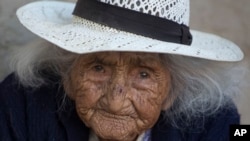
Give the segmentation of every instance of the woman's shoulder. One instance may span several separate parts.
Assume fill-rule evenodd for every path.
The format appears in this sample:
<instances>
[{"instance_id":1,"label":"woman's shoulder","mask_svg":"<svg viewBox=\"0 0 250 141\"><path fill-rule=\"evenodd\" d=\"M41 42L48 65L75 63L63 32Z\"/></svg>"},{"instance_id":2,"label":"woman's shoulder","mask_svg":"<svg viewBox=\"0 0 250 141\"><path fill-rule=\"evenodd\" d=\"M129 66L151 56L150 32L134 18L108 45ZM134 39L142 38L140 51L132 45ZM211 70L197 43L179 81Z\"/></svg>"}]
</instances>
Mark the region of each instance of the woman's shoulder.
<instances>
[{"instance_id":1,"label":"woman's shoulder","mask_svg":"<svg viewBox=\"0 0 250 141\"><path fill-rule=\"evenodd\" d=\"M177 141L210 141L214 140L219 141L228 141L229 139L230 125L239 124L240 124L240 116L237 109L232 101L231 105L226 105L224 106L214 114L203 116L198 116L192 119L192 121L186 121L185 118L180 119L179 122L174 125L167 122L164 118L164 114L161 114L160 118L156 124L153 128L152 133L153 140L162 141L166 139L172 141L170 140ZM186 122L189 122L188 126L185 125Z\"/></svg>"},{"instance_id":2,"label":"woman's shoulder","mask_svg":"<svg viewBox=\"0 0 250 141\"><path fill-rule=\"evenodd\" d=\"M57 112L57 108L56 97L58 96L62 96L60 92L57 84L51 84L42 86L37 88L27 87L22 86L19 81L15 74L11 74L5 78L0 84L0 109L1 107L0 114L0 140L11 140L12 138L16 138L21 141L24 140L28 140L28 138L33 138L30 140L40 140L39 137L43 138L51 135L55 136L59 133L55 133L55 131L62 130L58 124ZM62 137L61 135L57 137Z\"/></svg>"},{"instance_id":3,"label":"woman's shoulder","mask_svg":"<svg viewBox=\"0 0 250 141\"><path fill-rule=\"evenodd\" d=\"M16 136L10 132L17 133L17 136L21 136L20 141L27 139L26 132L26 124L25 113L26 109L25 102L25 98L23 94L23 88L20 86L18 81L14 74L11 74L5 78L0 84L0 140L10 140L14 137Z\"/></svg>"},{"instance_id":4,"label":"woman's shoulder","mask_svg":"<svg viewBox=\"0 0 250 141\"><path fill-rule=\"evenodd\" d=\"M28 99L27 98L41 95L42 97L47 98L51 92L50 91L56 88L57 87L55 83L52 83L37 87L33 87L27 86L22 85L17 76L13 73L12 73L6 77L0 84L0 99L1 103L4 103L10 105L17 105L20 107L22 104L19 102L24 102ZM46 92L47 90L48 92ZM16 103L17 102L19 103Z\"/></svg>"},{"instance_id":5,"label":"woman's shoulder","mask_svg":"<svg viewBox=\"0 0 250 141\"><path fill-rule=\"evenodd\" d=\"M23 93L24 89L23 88L20 84L17 78L13 72L12 74L8 75L0 84L0 107L4 109L9 109L6 107L13 108L15 107L13 106L19 106L17 107L21 108L23 104L21 104L24 100Z\"/></svg>"}]
</instances>

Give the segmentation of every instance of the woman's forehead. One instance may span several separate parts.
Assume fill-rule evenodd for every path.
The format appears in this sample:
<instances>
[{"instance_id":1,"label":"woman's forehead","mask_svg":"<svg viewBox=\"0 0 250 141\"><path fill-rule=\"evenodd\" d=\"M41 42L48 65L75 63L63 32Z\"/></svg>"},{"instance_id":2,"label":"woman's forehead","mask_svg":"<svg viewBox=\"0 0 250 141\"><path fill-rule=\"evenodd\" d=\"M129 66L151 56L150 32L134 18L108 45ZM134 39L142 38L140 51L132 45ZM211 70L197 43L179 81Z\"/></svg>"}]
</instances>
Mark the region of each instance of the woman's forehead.
<instances>
[{"instance_id":1,"label":"woman's forehead","mask_svg":"<svg viewBox=\"0 0 250 141\"><path fill-rule=\"evenodd\" d=\"M122 63L137 64L147 64L154 63L152 64L159 63L159 64L161 63L160 54L156 53L150 53L132 52L101 52L97 53L93 53L84 55L81 57L84 61L98 61L103 63L116 64Z\"/></svg>"}]
</instances>

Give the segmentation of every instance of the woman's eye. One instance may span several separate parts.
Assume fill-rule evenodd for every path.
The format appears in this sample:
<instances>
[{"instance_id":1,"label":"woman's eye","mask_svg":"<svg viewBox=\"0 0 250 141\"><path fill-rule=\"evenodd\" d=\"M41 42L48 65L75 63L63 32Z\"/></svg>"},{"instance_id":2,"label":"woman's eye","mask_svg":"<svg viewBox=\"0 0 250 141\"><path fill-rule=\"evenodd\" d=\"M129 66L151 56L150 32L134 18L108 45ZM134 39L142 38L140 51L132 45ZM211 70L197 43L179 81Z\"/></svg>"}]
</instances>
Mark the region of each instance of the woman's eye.
<instances>
[{"instance_id":1,"label":"woman's eye","mask_svg":"<svg viewBox=\"0 0 250 141\"><path fill-rule=\"evenodd\" d=\"M93 67L94 71L99 72L104 72L104 67L101 65L96 65Z\"/></svg>"},{"instance_id":2,"label":"woman's eye","mask_svg":"<svg viewBox=\"0 0 250 141\"><path fill-rule=\"evenodd\" d=\"M150 74L149 76L149 73L145 72L140 72L139 76L140 74L140 78L144 79L149 78Z\"/></svg>"}]
</instances>

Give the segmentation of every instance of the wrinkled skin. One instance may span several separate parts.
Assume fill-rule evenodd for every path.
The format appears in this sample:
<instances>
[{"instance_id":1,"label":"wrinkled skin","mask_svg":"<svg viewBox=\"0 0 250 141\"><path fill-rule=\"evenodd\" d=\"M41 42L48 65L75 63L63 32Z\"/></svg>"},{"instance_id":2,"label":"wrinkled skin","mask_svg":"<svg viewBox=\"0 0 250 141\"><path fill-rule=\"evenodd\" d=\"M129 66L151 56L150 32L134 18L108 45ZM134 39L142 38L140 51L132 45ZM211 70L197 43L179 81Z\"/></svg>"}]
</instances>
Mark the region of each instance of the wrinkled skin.
<instances>
[{"instance_id":1,"label":"wrinkled skin","mask_svg":"<svg viewBox=\"0 0 250 141\"><path fill-rule=\"evenodd\" d=\"M73 100L75 100L77 112L82 121L96 133L100 140L135 141L139 134L152 127L156 122L159 116L170 87L170 74L161 61L161 58L159 54L145 53L131 53L109 52L104 52L102 53L94 53L80 56L74 63L70 72L69 79L64 84L66 92Z\"/></svg>"}]
</instances>

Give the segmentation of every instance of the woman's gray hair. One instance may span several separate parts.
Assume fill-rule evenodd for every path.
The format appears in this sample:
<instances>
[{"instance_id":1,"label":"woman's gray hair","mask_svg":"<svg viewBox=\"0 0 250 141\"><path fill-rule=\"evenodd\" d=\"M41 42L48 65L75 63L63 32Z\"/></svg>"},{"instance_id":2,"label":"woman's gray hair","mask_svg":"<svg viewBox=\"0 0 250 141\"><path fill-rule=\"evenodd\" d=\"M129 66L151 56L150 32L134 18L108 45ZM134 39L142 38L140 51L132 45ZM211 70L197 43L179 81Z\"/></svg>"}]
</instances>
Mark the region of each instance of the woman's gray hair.
<instances>
[{"instance_id":1,"label":"woman's gray hair","mask_svg":"<svg viewBox=\"0 0 250 141\"><path fill-rule=\"evenodd\" d=\"M233 97L239 93L239 85L246 70L245 68L238 63L221 62L176 55L162 55L163 60L171 73L171 88L169 96L165 103L171 102L172 106L165 109L166 113L165 118L173 125L181 128L177 122L178 121L182 120L188 125L193 118L211 115L219 110L226 105L230 107ZM18 77L21 84L25 86L38 87L46 83L46 81L40 74L40 70L49 69L63 78L67 76L73 62L79 55L65 51L53 45L46 43L42 43L39 45L35 45L38 47L29 46L18 51L13 58L12 64L12 68Z\"/></svg>"},{"instance_id":2,"label":"woman's gray hair","mask_svg":"<svg viewBox=\"0 0 250 141\"><path fill-rule=\"evenodd\" d=\"M12 55L9 59L10 65L10 69L15 73L19 80L22 85L28 87L28 86L36 88L42 86L40 85L46 84L46 81L42 75L42 71L46 70L50 70L54 74L58 74L58 75L63 77L67 74L72 63L78 55L61 49L50 43L42 41L37 41L33 43L15 50Z\"/></svg>"},{"instance_id":3,"label":"woman's gray hair","mask_svg":"<svg viewBox=\"0 0 250 141\"><path fill-rule=\"evenodd\" d=\"M168 60L168 68L170 69L172 85L170 92L171 98L175 98L172 105L167 111L165 115L166 119L173 125L180 128L188 128L193 124L197 124L192 120L195 118L205 119L205 117L209 116L214 114L222 108L235 108L233 102L234 97L240 95L240 86L243 81L243 77L247 70L240 62L223 62L200 59L195 58L175 55L166 55L166 60ZM203 125L200 125L196 128L202 128Z\"/></svg>"}]
</instances>

